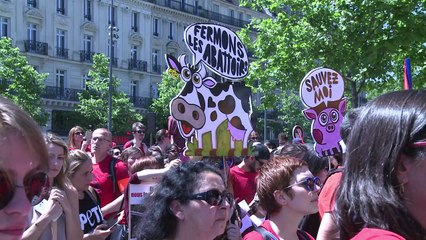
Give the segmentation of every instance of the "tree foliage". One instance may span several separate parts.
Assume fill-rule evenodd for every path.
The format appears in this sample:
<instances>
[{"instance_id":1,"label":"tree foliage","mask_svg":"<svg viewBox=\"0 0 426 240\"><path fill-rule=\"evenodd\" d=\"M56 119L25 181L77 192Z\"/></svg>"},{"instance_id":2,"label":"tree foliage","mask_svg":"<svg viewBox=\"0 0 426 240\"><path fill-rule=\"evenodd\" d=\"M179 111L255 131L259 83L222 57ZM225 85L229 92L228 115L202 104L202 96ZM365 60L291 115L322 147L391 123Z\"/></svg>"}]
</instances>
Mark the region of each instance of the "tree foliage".
<instances>
[{"instance_id":1,"label":"tree foliage","mask_svg":"<svg viewBox=\"0 0 426 240\"><path fill-rule=\"evenodd\" d=\"M108 104L109 82L109 71L108 67L109 61L107 57L102 54L97 54L93 56L93 67L88 74L91 80L86 82L86 89L81 93L79 93L79 103L76 110L83 116L82 126L87 127L90 125L97 127L106 127L108 122ZM113 133L122 133L128 131L131 127L132 123L136 121L142 121L142 116L135 111L134 107L129 98L125 93L117 90L120 83L120 80L113 76L112 87L112 129Z\"/></svg>"},{"instance_id":2,"label":"tree foliage","mask_svg":"<svg viewBox=\"0 0 426 240\"><path fill-rule=\"evenodd\" d=\"M167 128L167 121L170 114L169 106L170 102L180 91L183 88L184 82L180 80L180 78L175 71L167 70L162 76L162 80L158 87L159 97L156 99L154 99L149 109L156 114L156 122L157 126L161 126L163 128Z\"/></svg>"},{"instance_id":3,"label":"tree foliage","mask_svg":"<svg viewBox=\"0 0 426 240\"><path fill-rule=\"evenodd\" d=\"M362 92L367 93L367 97L371 98L387 91L401 89L403 85L403 60L407 57L411 58L413 81L414 88L421 88L426 86L426 35L424 31L426 27L426 1L422 0L406 1L378 1L342 0L330 1L314 0L310 1L298 0L240 0L241 5L268 12L272 17L264 19L253 19L250 25L241 31L239 35L247 47L253 54L255 59L251 63L247 82L251 85L258 84L257 90L264 94L263 108L275 108L279 106L286 107L281 110L286 114L300 112L300 105L281 103L287 99L286 95L290 92L297 93L301 82L306 73L317 67L326 67L334 69L342 74L345 82L345 96L349 99L352 106L358 106L358 95ZM283 94L268 94L277 90ZM292 120L287 118L286 123L292 125L296 123L287 122ZM255 39L250 37L253 33L257 35Z\"/></svg>"},{"instance_id":4,"label":"tree foliage","mask_svg":"<svg viewBox=\"0 0 426 240\"><path fill-rule=\"evenodd\" d=\"M44 91L44 81L48 74L40 74L27 61L25 56L21 55L18 48L14 47L10 38L0 38L0 94L14 102L27 112L39 125L43 126L47 123L48 115L44 110L41 96Z\"/></svg>"}]
</instances>

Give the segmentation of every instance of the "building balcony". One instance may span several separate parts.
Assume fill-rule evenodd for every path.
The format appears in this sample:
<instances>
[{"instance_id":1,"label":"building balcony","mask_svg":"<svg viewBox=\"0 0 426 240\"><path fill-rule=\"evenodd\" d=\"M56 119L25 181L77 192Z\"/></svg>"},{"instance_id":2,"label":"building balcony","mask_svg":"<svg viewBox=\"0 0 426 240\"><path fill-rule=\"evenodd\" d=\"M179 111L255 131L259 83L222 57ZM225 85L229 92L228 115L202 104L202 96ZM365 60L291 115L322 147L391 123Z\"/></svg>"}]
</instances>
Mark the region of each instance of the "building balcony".
<instances>
[{"instance_id":1,"label":"building balcony","mask_svg":"<svg viewBox=\"0 0 426 240\"><path fill-rule=\"evenodd\" d=\"M93 55L97 53L89 51L81 50L80 51L80 62L85 62L92 63L93 61Z\"/></svg>"},{"instance_id":2,"label":"building balcony","mask_svg":"<svg viewBox=\"0 0 426 240\"><path fill-rule=\"evenodd\" d=\"M147 109L150 105L152 102L152 98L145 97L133 96L128 95L128 96L130 100L134 105L134 107L141 108L143 108Z\"/></svg>"},{"instance_id":3,"label":"building balcony","mask_svg":"<svg viewBox=\"0 0 426 240\"><path fill-rule=\"evenodd\" d=\"M42 94L42 98L54 100L60 100L77 102L79 101L78 97L78 93L80 93L84 91L82 89L78 89L64 88L52 86L45 86L44 93ZM133 96L128 95L128 96L130 100L134 105L134 107L141 108L148 108L152 102L152 98L147 97Z\"/></svg>"},{"instance_id":4,"label":"building balcony","mask_svg":"<svg viewBox=\"0 0 426 240\"><path fill-rule=\"evenodd\" d=\"M156 73L161 74L161 65L155 64L152 66L152 72Z\"/></svg>"},{"instance_id":5,"label":"building balcony","mask_svg":"<svg viewBox=\"0 0 426 240\"><path fill-rule=\"evenodd\" d=\"M47 43L30 40L24 40L24 48L25 52L29 52L48 56L48 45Z\"/></svg>"},{"instance_id":6,"label":"building balcony","mask_svg":"<svg viewBox=\"0 0 426 240\"><path fill-rule=\"evenodd\" d=\"M158 5L176 10L195 15L212 20L231 25L241 28L245 27L250 23L247 21L222 14L206 10L201 8L201 6L187 4L182 1L172 0L144 0Z\"/></svg>"},{"instance_id":7,"label":"building balcony","mask_svg":"<svg viewBox=\"0 0 426 240\"><path fill-rule=\"evenodd\" d=\"M78 89L64 88L52 86L46 86L45 89L44 93L42 95L43 98L49 99L53 99L69 101L78 101L78 93L84 91L80 89Z\"/></svg>"},{"instance_id":8,"label":"building balcony","mask_svg":"<svg viewBox=\"0 0 426 240\"><path fill-rule=\"evenodd\" d=\"M61 47L56 47L56 57L66 59L68 59L68 49Z\"/></svg>"},{"instance_id":9,"label":"building balcony","mask_svg":"<svg viewBox=\"0 0 426 240\"><path fill-rule=\"evenodd\" d=\"M146 61L131 59L129 59L129 63L128 68L130 70L136 70L140 71L147 72L147 63Z\"/></svg>"}]
</instances>

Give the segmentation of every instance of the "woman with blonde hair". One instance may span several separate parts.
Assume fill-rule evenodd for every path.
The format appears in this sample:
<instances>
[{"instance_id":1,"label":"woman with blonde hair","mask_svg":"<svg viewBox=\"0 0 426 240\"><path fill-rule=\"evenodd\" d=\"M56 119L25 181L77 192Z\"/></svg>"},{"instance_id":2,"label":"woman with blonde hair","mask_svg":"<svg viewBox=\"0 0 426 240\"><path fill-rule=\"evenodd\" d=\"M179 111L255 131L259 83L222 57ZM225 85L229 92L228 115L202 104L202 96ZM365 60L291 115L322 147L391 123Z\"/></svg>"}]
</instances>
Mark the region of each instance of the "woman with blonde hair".
<instances>
[{"instance_id":1,"label":"woman with blonde hair","mask_svg":"<svg viewBox=\"0 0 426 240\"><path fill-rule=\"evenodd\" d=\"M74 126L76 127L71 128L68 135L68 139L67 143L69 150L73 150L77 149L82 150L87 152L91 150L87 148L90 146L90 139L85 139L85 132L83 128L79 126Z\"/></svg>"},{"instance_id":2,"label":"woman with blonde hair","mask_svg":"<svg viewBox=\"0 0 426 240\"><path fill-rule=\"evenodd\" d=\"M33 213L31 221L31 226L25 231L22 239L35 239L48 240L53 239L66 240L82 239L83 233L80 228L78 216L78 197L77 192L68 179L65 172L67 168L68 148L66 144L62 139L55 135L49 133L44 136L45 143L47 147L50 163L48 175L52 187L48 196L48 200L44 200L33 208Z\"/></svg>"}]
</instances>

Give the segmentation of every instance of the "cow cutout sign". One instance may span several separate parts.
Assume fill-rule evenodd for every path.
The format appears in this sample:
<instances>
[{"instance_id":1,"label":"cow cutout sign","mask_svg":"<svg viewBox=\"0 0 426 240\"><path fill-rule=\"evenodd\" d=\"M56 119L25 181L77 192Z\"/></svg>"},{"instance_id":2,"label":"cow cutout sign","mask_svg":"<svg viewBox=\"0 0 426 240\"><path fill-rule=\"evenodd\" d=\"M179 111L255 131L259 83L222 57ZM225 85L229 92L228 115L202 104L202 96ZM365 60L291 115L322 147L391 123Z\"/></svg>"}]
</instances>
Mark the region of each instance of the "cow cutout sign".
<instances>
[{"instance_id":1,"label":"cow cutout sign","mask_svg":"<svg viewBox=\"0 0 426 240\"><path fill-rule=\"evenodd\" d=\"M170 101L170 114L177 121L180 134L186 139L186 148L184 152L184 156L236 156L247 155L251 152L249 138L250 134L253 130L250 119L252 114L251 97L251 89L240 79L247 75L248 67L247 51L241 41L234 32L222 26L213 24L194 24L185 29L185 42L190 50L194 53L193 63L188 63L184 54L177 59L171 55L165 55L169 74L179 76L179 80L184 81L184 85L179 94ZM225 81L211 77L208 70L212 71L222 77ZM228 62L223 64L222 60ZM218 64L222 64L221 68Z\"/></svg>"},{"instance_id":2,"label":"cow cutout sign","mask_svg":"<svg viewBox=\"0 0 426 240\"><path fill-rule=\"evenodd\" d=\"M300 87L300 97L307 109L303 110L305 118L312 121L311 130L311 134L315 142L314 147L316 152L320 157L329 156L343 152L344 144L340 135L340 128L346 108L346 98L343 97L344 89L344 82L342 77L339 73L332 69L326 68L318 68L309 72L302 81Z\"/></svg>"}]
</instances>

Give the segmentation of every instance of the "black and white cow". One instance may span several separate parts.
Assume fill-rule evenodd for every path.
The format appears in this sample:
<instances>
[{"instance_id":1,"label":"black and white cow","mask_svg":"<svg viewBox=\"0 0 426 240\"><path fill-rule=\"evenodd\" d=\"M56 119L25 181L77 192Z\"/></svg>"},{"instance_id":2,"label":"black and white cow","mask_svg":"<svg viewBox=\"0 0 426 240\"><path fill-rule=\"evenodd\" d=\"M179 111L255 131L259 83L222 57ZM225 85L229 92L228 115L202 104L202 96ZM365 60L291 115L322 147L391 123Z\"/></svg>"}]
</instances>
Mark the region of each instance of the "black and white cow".
<instances>
[{"instance_id":1,"label":"black and white cow","mask_svg":"<svg viewBox=\"0 0 426 240\"><path fill-rule=\"evenodd\" d=\"M250 120L250 116L252 112L251 105L251 89L247 87L241 82L229 83L231 82L219 83L214 79L210 77L206 77L206 70L201 62L198 69L186 63L184 55L180 56L178 60L170 55L166 55L166 60L169 68L178 72L185 85L179 94L171 101L170 110L172 117L178 121L179 130L182 136L188 139L195 133L195 136L198 141L196 155L200 155L203 145L202 135L211 131L211 155L215 155L218 141L216 130L224 121L228 121L227 129L231 134L230 145L231 150L235 148L235 141L242 141L243 147L242 155L248 154L248 142L250 133L253 131Z\"/></svg>"}]
</instances>

